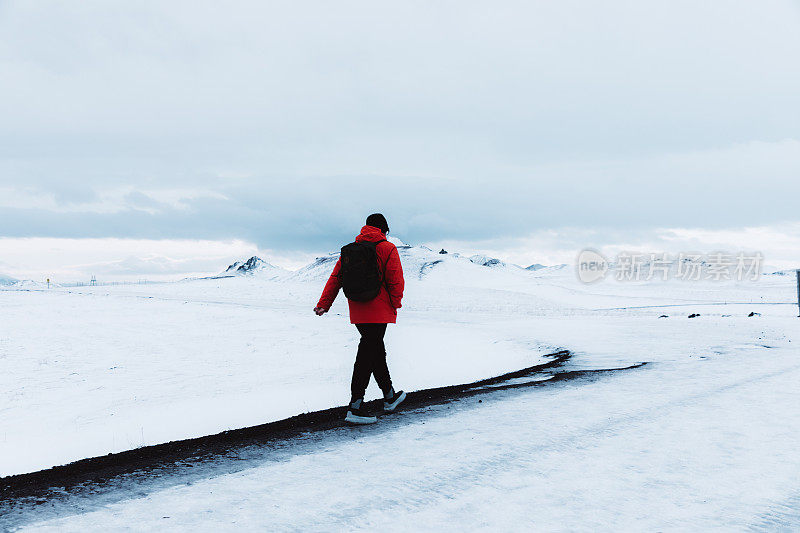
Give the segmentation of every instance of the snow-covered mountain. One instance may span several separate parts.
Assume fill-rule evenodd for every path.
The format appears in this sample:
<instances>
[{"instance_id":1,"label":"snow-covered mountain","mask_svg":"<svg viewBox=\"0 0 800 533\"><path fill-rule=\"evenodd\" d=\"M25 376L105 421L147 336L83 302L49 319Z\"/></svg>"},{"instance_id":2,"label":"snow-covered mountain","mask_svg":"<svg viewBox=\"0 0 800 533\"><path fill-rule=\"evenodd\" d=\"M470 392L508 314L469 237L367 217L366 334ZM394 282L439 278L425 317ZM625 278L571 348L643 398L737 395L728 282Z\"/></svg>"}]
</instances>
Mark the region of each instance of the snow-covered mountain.
<instances>
[{"instance_id":1,"label":"snow-covered mountain","mask_svg":"<svg viewBox=\"0 0 800 533\"><path fill-rule=\"evenodd\" d=\"M271 264L256 256L254 256L244 261L238 261L228 266L222 275L235 275L239 276L246 275L256 275L270 279L276 279L285 275L289 272L285 269Z\"/></svg>"},{"instance_id":2,"label":"snow-covered mountain","mask_svg":"<svg viewBox=\"0 0 800 533\"><path fill-rule=\"evenodd\" d=\"M12 285L18 282L19 280L10 276L0 273L0 285L4 285L7 286Z\"/></svg>"},{"instance_id":3,"label":"snow-covered mountain","mask_svg":"<svg viewBox=\"0 0 800 533\"><path fill-rule=\"evenodd\" d=\"M524 268L525 270L532 271L536 271L547 267L547 265L540 264L538 263L534 263Z\"/></svg>"},{"instance_id":4,"label":"snow-covered mountain","mask_svg":"<svg viewBox=\"0 0 800 533\"><path fill-rule=\"evenodd\" d=\"M51 288L59 288L63 285L53 282L48 283L25 279L23 280L15 280L9 283L4 283L0 282L0 289L19 290L37 290Z\"/></svg>"},{"instance_id":5,"label":"snow-covered mountain","mask_svg":"<svg viewBox=\"0 0 800 533\"><path fill-rule=\"evenodd\" d=\"M506 266L506 263L496 258L492 258L481 254L477 254L468 258L473 263L483 266L491 267L502 266Z\"/></svg>"},{"instance_id":6,"label":"snow-covered mountain","mask_svg":"<svg viewBox=\"0 0 800 533\"><path fill-rule=\"evenodd\" d=\"M331 273L337 260L339 259L339 253L337 252L324 256L318 257L311 263L293 272L289 276L290 279L301 281L321 280L327 278Z\"/></svg>"},{"instance_id":7,"label":"snow-covered mountain","mask_svg":"<svg viewBox=\"0 0 800 533\"><path fill-rule=\"evenodd\" d=\"M551 276L559 276L563 275L568 271L574 268L573 265L565 264L559 264L557 265L543 266L542 268L534 269L522 269L528 272L535 277L539 278Z\"/></svg>"},{"instance_id":8,"label":"snow-covered mountain","mask_svg":"<svg viewBox=\"0 0 800 533\"><path fill-rule=\"evenodd\" d=\"M773 267L765 266L763 270L764 275L771 276L790 276L795 277L797 272L795 269L791 269L777 270Z\"/></svg>"},{"instance_id":9,"label":"snow-covered mountain","mask_svg":"<svg viewBox=\"0 0 800 533\"><path fill-rule=\"evenodd\" d=\"M537 264L524 268L484 254L465 256L459 253L442 249L433 249L424 245L411 245L394 236L390 236L386 239L396 246L402 263L406 279L424 280L433 275L446 282L467 282L477 276L486 281L499 277L503 278L505 274L523 277L546 274L551 270L558 271L567 266L562 264L555 268ZM255 256L245 261L238 261L229 266L219 275L228 276L256 275L261 279L270 279L284 281L305 281L324 282L330 275L340 255L339 250L318 257L310 263L294 271L290 271L273 265Z\"/></svg>"},{"instance_id":10,"label":"snow-covered mountain","mask_svg":"<svg viewBox=\"0 0 800 533\"><path fill-rule=\"evenodd\" d=\"M458 253L438 251L424 245L412 246L395 237L391 236L388 240L397 246L406 279L425 279L431 274L446 270L445 276L450 279L462 277L467 278L490 271L528 274L526 270L498 259L479 254L468 257L463 256ZM318 257L311 263L289 274L286 279L302 281L316 280L321 281L328 277L339 257L339 252L332 252L327 255Z\"/></svg>"}]
</instances>

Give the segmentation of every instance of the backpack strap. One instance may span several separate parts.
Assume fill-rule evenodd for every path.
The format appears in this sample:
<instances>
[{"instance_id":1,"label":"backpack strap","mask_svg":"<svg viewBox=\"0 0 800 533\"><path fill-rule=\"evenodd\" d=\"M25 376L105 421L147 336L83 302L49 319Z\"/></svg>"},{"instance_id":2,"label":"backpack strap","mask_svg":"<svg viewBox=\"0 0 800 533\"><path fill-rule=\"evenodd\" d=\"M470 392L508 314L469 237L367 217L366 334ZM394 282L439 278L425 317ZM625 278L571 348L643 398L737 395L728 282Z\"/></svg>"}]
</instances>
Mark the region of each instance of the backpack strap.
<instances>
[{"instance_id":1,"label":"backpack strap","mask_svg":"<svg viewBox=\"0 0 800 533\"><path fill-rule=\"evenodd\" d=\"M386 285L385 266L384 267L381 271L381 277L382 285L386 288L387 294L388 292L388 285ZM382 239L374 243L377 249L377 245L383 242L388 242L387 239ZM387 264L388 262L388 257L387 259Z\"/></svg>"}]
</instances>

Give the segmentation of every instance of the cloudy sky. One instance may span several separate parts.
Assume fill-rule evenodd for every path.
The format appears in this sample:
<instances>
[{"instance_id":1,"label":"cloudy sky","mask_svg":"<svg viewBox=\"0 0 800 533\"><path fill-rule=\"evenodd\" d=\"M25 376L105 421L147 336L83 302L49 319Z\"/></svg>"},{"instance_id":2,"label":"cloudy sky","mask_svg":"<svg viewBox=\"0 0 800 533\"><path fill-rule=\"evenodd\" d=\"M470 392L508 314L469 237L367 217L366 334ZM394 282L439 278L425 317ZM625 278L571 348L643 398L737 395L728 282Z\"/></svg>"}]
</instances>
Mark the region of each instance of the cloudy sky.
<instances>
[{"instance_id":1,"label":"cloudy sky","mask_svg":"<svg viewBox=\"0 0 800 533\"><path fill-rule=\"evenodd\" d=\"M0 272L21 277L105 275L142 277L216 271L240 256L259 252L278 265L295 267L350 240L371 211L385 212L393 234L409 242L491 253L521 264L567 262L580 248L665 250L762 250L768 263L789 268L800 260L800 1L579 1L273 2L251 1L32 2L0 0Z\"/></svg>"}]
</instances>

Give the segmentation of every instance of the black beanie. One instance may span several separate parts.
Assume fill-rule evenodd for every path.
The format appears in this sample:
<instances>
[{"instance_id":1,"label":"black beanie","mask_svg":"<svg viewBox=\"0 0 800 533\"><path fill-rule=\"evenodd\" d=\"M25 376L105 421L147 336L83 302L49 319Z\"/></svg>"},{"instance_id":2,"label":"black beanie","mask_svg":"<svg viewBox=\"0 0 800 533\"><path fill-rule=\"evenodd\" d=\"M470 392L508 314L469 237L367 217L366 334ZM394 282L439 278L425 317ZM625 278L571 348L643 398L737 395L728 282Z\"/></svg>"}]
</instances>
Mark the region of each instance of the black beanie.
<instances>
[{"instance_id":1,"label":"black beanie","mask_svg":"<svg viewBox=\"0 0 800 533\"><path fill-rule=\"evenodd\" d=\"M366 225L372 226L378 228L384 233L388 233L389 229L388 224L383 214L375 213L368 216L366 220Z\"/></svg>"}]
</instances>

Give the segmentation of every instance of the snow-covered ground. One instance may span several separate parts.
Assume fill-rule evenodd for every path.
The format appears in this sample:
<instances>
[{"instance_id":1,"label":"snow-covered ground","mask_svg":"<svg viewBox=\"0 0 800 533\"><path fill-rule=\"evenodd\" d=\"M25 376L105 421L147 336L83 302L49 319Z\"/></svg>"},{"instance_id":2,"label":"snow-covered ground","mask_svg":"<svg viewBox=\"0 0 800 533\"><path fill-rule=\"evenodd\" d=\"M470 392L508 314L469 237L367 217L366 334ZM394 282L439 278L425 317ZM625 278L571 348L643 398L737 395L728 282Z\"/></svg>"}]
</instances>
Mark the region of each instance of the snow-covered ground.
<instances>
[{"instance_id":1,"label":"snow-covered ground","mask_svg":"<svg viewBox=\"0 0 800 533\"><path fill-rule=\"evenodd\" d=\"M73 510L28 517L34 530L224 530L236 528L280 530L406 529L625 530L800 528L800 387L800 353L793 277L764 275L758 282L615 282L581 285L569 267L527 271L511 265L488 264L417 248L401 249L408 285L398 324L390 328L387 343L394 381L406 390L463 382L538 363L542 355L563 347L575 352L570 368L618 368L646 361L645 367L529 389L506 391L395 416L375 428L336 430L324 439L307 439L228 474L197 478L188 486L157 482L106 505L78 500ZM297 273L266 280L254 275L166 284L0 291L4 312L0 342L0 416L0 474L24 472L88 456L255 424L346 402L356 336L341 298L322 319L310 313L332 262L323 260Z\"/></svg>"},{"instance_id":2,"label":"snow-covered ground","mask_svg":"<svg viewBox=\"0 0 800 533\"><path fill-rule=\"evenodd\" d=\"M143 492L139 487L123 489L129 499L99 507L78 499L78 507L88 506L91 512L46 521L26 529L30 531L159 530L185 531L266 530L274 531L411 530L440 531L617 531L796 530L800 525L800 465L796 459L800 443L800 359L787 348L753 349L742 347L658 364L592 381L580 381L500 394L494 399L466 400L450 409L439 408L425 413L402 413L408 422L392 424L388 429L346 429L323 440L312 440L237 472Z\"/></svg>"},{"instance_id":3,"label":"snow-covered ground","mask_svg":"<svg viewBox=\"0 0 800 533\"><path fill-rule=\"evenodd\" d=\"M276 276L273 269L260 266L253 275L158 284L45 288L39 284L19 283L0 291L3 310L0 350L0 476L33 471L87 457L264 423L301 413L346 404L358 332L347 321L346 301L340 296L329 315L319 318L312 312L333 262L323 261L290 275ZM483 301L470 301L481 294L450 297L451 288L488 274L488 280L498 275L463 258L450 257L435 269L424 265L440 259L433 252L420 248L402 248L409 281L406 300L410 305L401 311L400 326L390 328L387 339L393 377L398 386L413 389L466 382L536 364L553 348L507 326L494 311L497 306L520 305L489 294ZM424 282L429 271L453 280ZM374 384L368 394L380 394Z\"/></svg>"}]
</instances>

